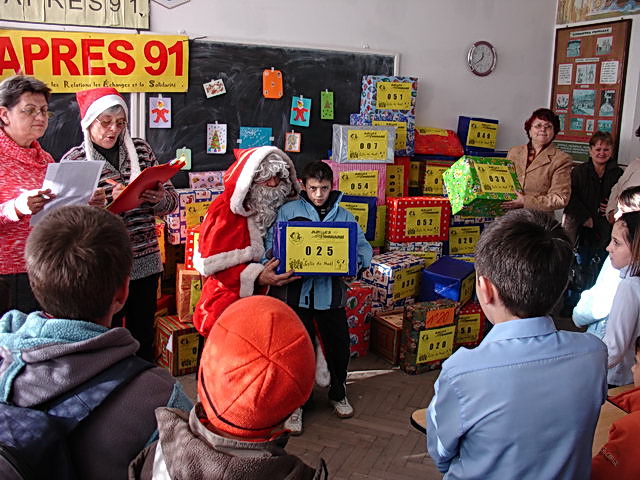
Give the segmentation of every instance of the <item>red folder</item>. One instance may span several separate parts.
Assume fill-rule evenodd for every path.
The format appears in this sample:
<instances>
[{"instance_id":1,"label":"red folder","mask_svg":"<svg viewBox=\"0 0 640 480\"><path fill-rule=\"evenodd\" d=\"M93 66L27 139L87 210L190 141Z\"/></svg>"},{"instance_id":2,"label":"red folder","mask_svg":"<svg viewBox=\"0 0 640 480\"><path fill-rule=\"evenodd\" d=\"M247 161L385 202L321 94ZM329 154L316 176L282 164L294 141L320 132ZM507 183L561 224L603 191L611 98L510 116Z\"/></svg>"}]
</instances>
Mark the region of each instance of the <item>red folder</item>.
<instances>
[{"instance_id":1,"label":"red folder","mask_svg":"<svg viewBox=\"0 0 640 480\"><path fill-rule=\"evenodd\" d=\"M146 168L131 182L113 202L105 208L115 214L121 213L130 210L139 206L142 202L139 197L146 190L155 188L158 182L163 183L175 175L185 164L183 161L173 161L168 163Z\"/></svg>"}]
</instances>

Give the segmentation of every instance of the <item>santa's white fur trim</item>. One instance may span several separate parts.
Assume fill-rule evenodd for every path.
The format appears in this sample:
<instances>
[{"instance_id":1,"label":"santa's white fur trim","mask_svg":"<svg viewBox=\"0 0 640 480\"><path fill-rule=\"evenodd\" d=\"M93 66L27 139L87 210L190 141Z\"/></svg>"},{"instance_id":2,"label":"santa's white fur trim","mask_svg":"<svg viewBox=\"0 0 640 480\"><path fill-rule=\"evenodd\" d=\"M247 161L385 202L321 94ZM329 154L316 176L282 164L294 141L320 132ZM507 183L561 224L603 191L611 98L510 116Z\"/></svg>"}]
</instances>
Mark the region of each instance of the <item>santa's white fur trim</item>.
<instances>
[{"instance_id":1,"label":"santa's white fur trim","mask_svg":"<svg viewBox=\"0 0 640 480\"><path fill-rule=\"evenodd\" d=\"M206 257L202 257L199 252L194 252L194 266L202 275L209 276L215 273L240 264L259 261L263 258L265 252L264 248L263 239L253 218L249 217L247 220L247 226L250 238L250 245L244 248L231 250Z\"/></svg>"},{"instance_id":2,"label":"santa's white fur trim","mask_svg":"<svg viewBox=\"0 0 640 480\"><path fill-rule=\"evenodd\" d=\"M250 296L254 294L255 281L260 274L264 269L264 265L260 263L251 263L240 273L240 286L239 295L241 298Z\"/></svg>"},{"instance_id":3,"label":"santa's white fur trim","mask_svg":"<svg viewBox=\"0 0 640 480\"><path fill-rule=\"evenodd\" d=\"M93 121L103 112L109 108L118 105L122 107L128 119L128 108L123 98L118 95L112 94L110 95L105 95L95 100L87 109L84 116L81 120L81 125L83 130L86 130Z\"/></svg>"},{"instance_id":4,"label":"santa's white fur trim","mask_svg":"<svg viewBox=\"0 0 640 480\"><path fill-rule=\"evenodd\" d=\"M230 200L230 207L232 212L239 215L248 216L251 212L244 209L244 201L252 185L255 173L262 161L270 154L275 154L283 159L289 167L289 173L292 186L296 191L299 191L299 186L296 177L295 167L292 161L283 151L276 147L270 146L259 147L254 150L246 151L241 154L239 163L241 163L245 156L248 156L236 182L236 185Z\"/></svg>"}]
</instances>

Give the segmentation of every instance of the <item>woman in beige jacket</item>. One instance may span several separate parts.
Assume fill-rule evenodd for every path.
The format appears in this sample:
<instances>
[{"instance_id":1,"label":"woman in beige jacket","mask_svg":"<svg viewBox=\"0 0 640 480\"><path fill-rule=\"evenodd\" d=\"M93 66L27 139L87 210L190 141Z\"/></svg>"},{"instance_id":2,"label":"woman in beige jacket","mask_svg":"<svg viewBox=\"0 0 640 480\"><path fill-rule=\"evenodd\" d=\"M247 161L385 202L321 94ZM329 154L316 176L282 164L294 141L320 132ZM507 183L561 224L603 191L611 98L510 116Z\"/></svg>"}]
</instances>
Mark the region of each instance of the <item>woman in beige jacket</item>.
<instances>
[{"instance_id":1,"label":"woman in beige jacket","mask_svg":"<svg viewBox=\"0 0 640 480\"><path fill-rule=\"evenodd\" d=\"M543 107L534 112L524 125L529 140L528 144L511 148L507 156L514 164L518 178L522 188L522 192L518 192L515 200L503 202L502 207L508 210L520 208L526 208L549 212L564 208L568 203L571 192L571 179L572 159L570 155L562 151L552 144L560 128L559 118L550 110Z\"/></svg>"}]
</instances>

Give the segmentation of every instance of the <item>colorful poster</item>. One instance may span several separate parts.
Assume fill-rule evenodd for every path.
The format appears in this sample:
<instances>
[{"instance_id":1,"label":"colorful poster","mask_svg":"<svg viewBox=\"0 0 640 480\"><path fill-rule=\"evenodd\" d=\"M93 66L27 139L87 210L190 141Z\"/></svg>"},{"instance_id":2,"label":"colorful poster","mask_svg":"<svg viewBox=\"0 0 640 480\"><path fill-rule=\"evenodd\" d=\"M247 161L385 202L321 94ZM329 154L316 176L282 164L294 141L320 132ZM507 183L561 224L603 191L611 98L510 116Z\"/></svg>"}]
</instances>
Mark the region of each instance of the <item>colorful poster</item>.
<instances>
[{"instance_id":1,"label":"colorful poster","mask_svg":"<svg viewBox=\"0 0 640 480\"><path fill-rule=\"evenodd\" d=\"M0 30L0 80L18 73L35 77L44 82L56 93L74 93L79 90L109 86L117 88L119 92L185 92L188 88L188 68L189 48L188 37L182 36L119 34L84 32L63 32Z\"/></svg>"},{"instance_id":2,"label":"colorful poster","mask_svg":"<svg viewBox=\"0 0 640 480\"><path fill-rule=\"evenodd\" d=\"M300 96L294 96L292 99L292 103L290 120L290 124L299 126L308 127L310 122L311 99Z\"/></svg>"},{"instance_id":3,"label":"colorful poster","mask_svg":"<svg viewBox=\"0 0 640 480\"><path fill-rule=\"evenodd\" d=\"M636 0L623 0L619 1L605 0L558 0L557 9L556 24L564 24L595 20L629 15L640 14L640 3Z\"/></svg>"},{"instance_id":4,"label":"colorful poster","mask_svg":"<svg viewBox=\"0 0 640 480\"><path fill-rule=\"evenodd\" d=\"M284 150L287 152L300 152L301 148L301 133L297 133L292 131L285 133L285 146Z\"/></svg>"},{"instance_id":5,"label":"colorful poster","mask_svg":"<svg viewBox=\"0 0 640 480\"><path fill-rule=\"evenodd\" d=\"M159 96L157 97L149 97L149 128L171 128L171 98Z\"/></svg>"},{"instance_id":6,"label":"colorful poster","mask_svg":"<svg viewBox=\"0 0 640 480\"><path fill-rule=\"evenodd\" d=\"M268 145L272 145L273 138L272 133L272 128L268 127L246 127L240 126L240 136L239 140L240 148L244 149Z\"/></svg>"},{"instance_id":7,"label":"colorful poster","mask_svg":"<svg viewBox=\"0 0 640 480\"><path fill-rule=\"evenodd\" d=\"M330 120L334 119L334 92L326 90L321 92L321 119Z\"/></svg>"},{"instance_id":8,"label":"colorful poster","mask_svg":"<svg viewBox=\"0 0 640 480\"><path fill-rule=\"evenodd\" d=\"M227 145L227 124L222 124L217 123L213 124L207 124L207 154L221 154L226 153Z\"/></svg>"}]
</instances>

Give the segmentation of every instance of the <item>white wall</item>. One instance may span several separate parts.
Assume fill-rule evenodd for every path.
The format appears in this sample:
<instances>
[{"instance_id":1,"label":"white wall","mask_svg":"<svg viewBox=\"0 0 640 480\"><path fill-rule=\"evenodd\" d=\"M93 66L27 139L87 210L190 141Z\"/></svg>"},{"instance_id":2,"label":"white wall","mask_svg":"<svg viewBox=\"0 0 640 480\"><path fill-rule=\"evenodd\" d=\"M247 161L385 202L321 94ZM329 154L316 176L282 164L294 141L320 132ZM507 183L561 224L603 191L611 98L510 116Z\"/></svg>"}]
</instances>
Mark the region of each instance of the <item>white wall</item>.
<instances>
[{"instance_id":1,"label":"white wall","mask_svg":"<svg viewBox=\"0 0 640 480\"><path fill-rule=\"evenodd\" d=\"M207 36L211 40L280 45L298 45L359 50L366 44L372 50L400 53L400 74L416 76L420 79L416 112L418 125L456 129L458 114L499 118L501 126L498 138L498 148L503 149L526 142L523 126L524 121L535 108L549 105L549 88L553 49L556 0L323 0L193 0L170 10L151 2L151 30L172 35L184 29L190 37ZM467 49L476 40L491 41L498 51L498 63L495 73L483 78L472 75L466 63Z\"/></svg>"}]
</instances>

